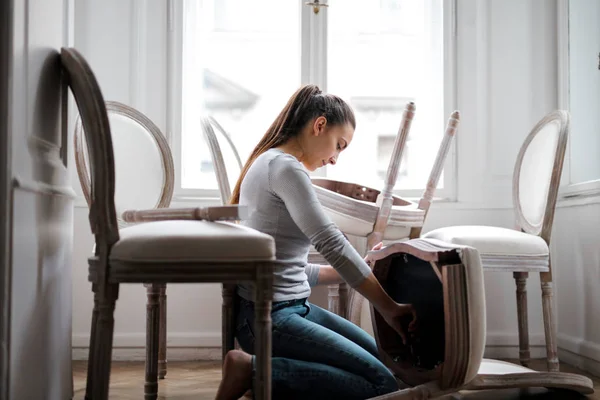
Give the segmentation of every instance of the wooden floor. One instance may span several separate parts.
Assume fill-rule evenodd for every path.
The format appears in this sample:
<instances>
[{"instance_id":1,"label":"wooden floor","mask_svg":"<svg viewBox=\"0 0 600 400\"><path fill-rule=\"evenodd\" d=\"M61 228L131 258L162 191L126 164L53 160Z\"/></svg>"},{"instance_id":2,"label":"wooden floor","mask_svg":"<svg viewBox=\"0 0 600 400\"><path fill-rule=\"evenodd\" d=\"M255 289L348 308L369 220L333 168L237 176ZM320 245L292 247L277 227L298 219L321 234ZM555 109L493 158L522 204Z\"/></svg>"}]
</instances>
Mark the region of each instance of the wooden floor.
<instances>
[{"instance_id":1,"label":"wooden floor","mask_svg":"<svg viewBox=\"0 0 600 400\"><path fill-rule=\"evenodd\" d=\"M180 400L204 400L213 399L221 377L220 362L213 362L200 361L196 362L169 362L166 379L159 381L159 399ZM445 398L449 400L470 399L487 399L491 400L500 399L563 399L567 400L572 399L600 400L600 379L591 376L575 368L563 363L560 371L571 372L589 376L594 380L595 394L586 397L563 391L550 391L545 389L511 390L502 390L456 394ZM110 386L110 398L122 400L135 399L143 399L144 371L144 362L113 362ZM75 400L83 400L85 391L86 369L86 361L73 361ZM534 360L532 368L542 371L546 369L544 360Z\"/></svg>"}]
</instances>

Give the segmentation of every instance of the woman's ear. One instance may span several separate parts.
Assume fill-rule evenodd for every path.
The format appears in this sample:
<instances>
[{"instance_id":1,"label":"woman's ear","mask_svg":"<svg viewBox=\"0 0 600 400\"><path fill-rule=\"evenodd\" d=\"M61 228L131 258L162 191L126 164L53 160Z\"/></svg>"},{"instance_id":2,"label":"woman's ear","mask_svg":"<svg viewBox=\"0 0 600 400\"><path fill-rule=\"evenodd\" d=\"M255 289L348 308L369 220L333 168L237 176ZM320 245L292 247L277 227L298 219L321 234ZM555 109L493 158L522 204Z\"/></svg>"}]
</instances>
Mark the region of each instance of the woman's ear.
<instances>
[{"instance_id":1,"label":"woman's ear","mask_svg":"<svg viewBox=\"0 0 600 400\"><path fill-rule=\"evenodd\" d=\"M320 116L315 119L315 121L313 127L313 131L316 137L317 136L321 134L324 133L326 127L327 121L327 120L324 116Z\"/></svg>"}]
</instances>

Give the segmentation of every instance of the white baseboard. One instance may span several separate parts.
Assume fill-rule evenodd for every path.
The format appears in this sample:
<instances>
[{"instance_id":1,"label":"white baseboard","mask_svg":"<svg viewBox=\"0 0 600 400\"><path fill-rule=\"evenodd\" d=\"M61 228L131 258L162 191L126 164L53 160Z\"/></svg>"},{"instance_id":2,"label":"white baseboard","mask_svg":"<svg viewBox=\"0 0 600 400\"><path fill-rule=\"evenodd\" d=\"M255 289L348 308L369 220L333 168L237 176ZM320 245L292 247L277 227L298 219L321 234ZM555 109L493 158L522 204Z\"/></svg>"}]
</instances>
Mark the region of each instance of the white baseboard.
<instances>
[{"instance_id":1,"label":"white baseboard","mask_svg":"<svg viewBox=\"0 0 600 400\"><path fill-rule=\"evenodd\" d=\"M221 360L221 332L175 332L167 335L167 361ZM600 376L600 344L562 334L558 334L559 359L571 365L575 366L596 376ZM146 340L145 331L135 333L115 333L113 341L113 361L144 361ZM488 332L484 357L496 359L519 359L518 337L517 333ZM74 334L72 340L72 354L73 360L87 360L88 356L89 334ZM546 358L545 338L543 334L532 334L529 338L531 358Z\"/></svg>"},{"instance_id":2,"label":"white baseboard","mask_svg":"<svg viewBox=\"0 0 600 400\"><path fill-rule=\"evenodd\" d=\"M221 360L221 332L175 332L167 334L167 360L174 361ZM113 346L112 359L115 361L145 361L145 356L146 336L145 332L137 332L133 333L115 333L113 340ZM73 360L87 360L89 351L89 334L74 334L72 337L72 356Z\"/></svg>"},{"instance_id":3,"label":"white baseboard","mask_svg":"<svg viewBox=\"0 0 600 400\"><path fill-rule=\"evenodd\" d=\"M221 360L221 347L200 348L188 347L183 348L167 348L167 362L172 361L206 361ZM145 361L145 347L128 348L124 347L113 347L112 356L112 361ZM82 360L88 360L89 352L87 347L85 348L72 348L72 359L77 361Z\"/></svg>"},{"instance_id":4,"label":"white baseboard","mask_svg":"<svg viewBox=\"0 0 600 400\"><path fill-rule=\"evenodd\" d=\"M173 361L208 360L217 360L221 358L221 332L175 332L167 335L167 359ZM145 349L146 339L144 331L136 333L115 333L113 340L113 359L121 361L143 361L145 357ZM508 334L497 332L492 332L487 334L485 357L490 358L518 358L518 334ZM72 343L74 360L86 360L88 355L89 334L75 334ZM543 335L530 335L530 349L532 358L545 358L545 343Z\"/></svg>"},{"instance_id":5,"label":"white baseboard","mask_svg":"<svg viewBox=\"0 0 600 400\"><path fill-rule=\"evenodd\" d=\"M488 331L486 339L486 346L484 354L484 358L501 359L519 359L519 342L517 333L489 332ZM545 339L543 334L530 334L529 338L530 358L542 358L546 357Z\"/></svg>"},{"instance_id":6,"label":"white baseboard","mask_svg":"<svg viewBox=\"0 0 600 400\"><path fill-rule=\"evenodd\" d=\"M558 334L559 359L567 363L583 370L595 376L600 376L600 344L578 338L564 334Z\"/></svg>"},{"instance_id":7,"label":"white baseboard","mask_svg":"<svg viewBox=\"0 0 600 400\"><path fill-rule=\"evenodd\" d=\"M208 348L221 346L221 331L217 332L175 332L167 334L167 348ZM145 348L146 342L146 332L134 332L132 333L115 333L113 339L113 347L116 348ZM80 334L73 334L72 339L72 347L77 348L87 348L89 345L89 333L84 333Z\"/></svg>"}]
</instances>

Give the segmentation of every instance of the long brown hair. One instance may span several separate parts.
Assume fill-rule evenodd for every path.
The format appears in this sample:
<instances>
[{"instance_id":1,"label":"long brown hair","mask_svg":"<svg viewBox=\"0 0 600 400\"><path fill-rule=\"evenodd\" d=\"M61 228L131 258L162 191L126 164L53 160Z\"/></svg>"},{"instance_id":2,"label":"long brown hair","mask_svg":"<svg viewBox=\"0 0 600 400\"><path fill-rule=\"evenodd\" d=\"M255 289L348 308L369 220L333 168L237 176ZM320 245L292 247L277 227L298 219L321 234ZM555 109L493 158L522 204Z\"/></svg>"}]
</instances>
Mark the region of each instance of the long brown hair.
<instances>
[{"instance_id":1,"label":"long brown hair","mask_svg":"<svg viewBox=\"0 0 600 400\"><path fill-rule=\"evenodd\" d=\"M321 116L326 117L328 126L333 126L350 123L355 130L356 126L355 117L349 105L343 100L335 95L325 94L315 85L306 85L301 87L293 94L252 152L242 170L236 184L229 202L231 204L238 204L239 202L241 184L249 168L257 158L266 151L272 148L278 147L299 134L304 126L314 118Z\"/></svg>"}]
</instances>

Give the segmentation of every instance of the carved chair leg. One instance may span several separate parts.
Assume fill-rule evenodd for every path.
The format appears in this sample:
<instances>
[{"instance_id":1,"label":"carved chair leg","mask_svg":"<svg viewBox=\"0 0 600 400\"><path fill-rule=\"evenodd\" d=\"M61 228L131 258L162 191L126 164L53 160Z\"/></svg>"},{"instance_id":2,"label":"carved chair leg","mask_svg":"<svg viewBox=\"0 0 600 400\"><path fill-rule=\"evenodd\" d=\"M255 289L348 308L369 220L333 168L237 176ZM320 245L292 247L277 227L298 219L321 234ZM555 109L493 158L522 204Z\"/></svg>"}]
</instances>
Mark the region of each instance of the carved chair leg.
<instances>
[{"instance_id":1,"label":"carved chair leg","mask_svg":"<svg viewBox=\"0 0 600 400\"><path fill-rule=\"evenodd\" d=\"M231 284L223 284L222 289L222 362L224 361L227 353L234 348L235 326L234 303L235 289L235 285Z\"/></svg>"},{"instance_id":2,"label":"carved chair leg","mask_svg":"<svg viewBox=\"0 0 600 400\"><path fill-rule=\"evenodd\" d=\"M92 394L94 399L105 400L109 399L109 390L113 340L114 328L114 312L119 288L119 284L107 284L104 289L99 292L98 313L95 336L95 348L93 372L93 390Z\"/></svg>"},{"instance_id":3,"label":"carved chair leg","mask_svg":"<svg viewBox=\"0 0 600 400\"><path fill-rule=\"evenodd\" d=\"M85 400L92 400L94 391L93 390L93 384L94 370L95 364L96 340L96 328L98 319L99 307L99 297L97 285L93 283L92 288L94 295L94 305L92 315L91 329L90 338L88 359L87 374L86 390L85 395Z\"/></svg>"},{"instance_id":4,"label":"carved chair leg","mask_svg":"<svg viewBox=\"0 0 600 400\"><path fill-rule=\"evenodd\" d=\"M145 400L156 400L158 395L158 358L160 306L159 308L160 285L156 284L146 285L147 289L147 312L146 335L146 351L145 374L144 396Z\"/></svg>"},{"instance_id":5,"label":"carved chair leg","mask_svg":"<svg viewBox=\"0 0 600 400\"><path fill-rule=\"evenodd\" d=\"M160 289L159 302L159 317L160 321L159 332L159 345L158 368L158 375L159 379L164 379L167 372L167 308L166 283L158 285Z\"/></svg>"},{"instance_id":6,"label":"carved chair leg","mask_svg":"<svg viewBox=\"0 0 600 400\"><path fill-rule=\"evenodd\" d=\"M528 328L528 313L527 292L526 285L528 276L528 272L514 272L513 276L515 280L516 286L517 313L518 321L519 351L519 356L520 362L523 366L528 367L530 362L529 335Z\"/></svg>"},{"instance_id":7,"label":"carved chair leg","mask_svg":"<svg viewBox=\"0 0 600 400\"><path fill-rule=\"evenodd\" d=\"M257 267L256 286L255 319L256 343L255 347L256 361L256 371L254 387L254 394L257 399L262 400L271 400L271 351L272 347L271 336L272 321L271 320L272 294L272 265L268 264L264 264Z\"/></svg>"},{"instance_id":8,"label":"carved chair leg","mask_svg":"<svg viewBox=\"0 0 600 400\"><path fill-rule=\"evenodd\" d=\"M346 313L345 318L359 327L361 322L362 306L365 299L359 292L351 288L347 288L347 302Z\"/></svg>"},{"instance_id":9,"label":"carved chair leg","mask_svg":"<svg viewBox=\"0 0 600 400\"><path fill-rule=\"evenodd\" d=\"M547 366L549 372L559 372L559 362L557 354L557 342L555 325L555 321L553 301L553 290L552 273L551 272L546 272L540 273L542 296L542 304L544 324L547 358Z\"/></svg>"},{"instance_id":10,"label":"carved chair leg","mask_svg":"<svg viewBox=\"0 0 600 400\"><path fill-rule=\"evenodd\" d=\"M347 314L349 302L348 286L346 282L339 284L339 290L338 288L339 296L339 315L344 318L347 318L348 312Z\"/></svg>"},{"instance_id":11,"label":"carved chair leg","mask_svg":"<svg viewBox=\"0 0 600 400\"><path fill-rule=\"evenodd\" d=\"M339 284L332 284L328 286L328 311L329 311L335 314L340 315L339 292Z\"/></svg>"}]
</instances>

